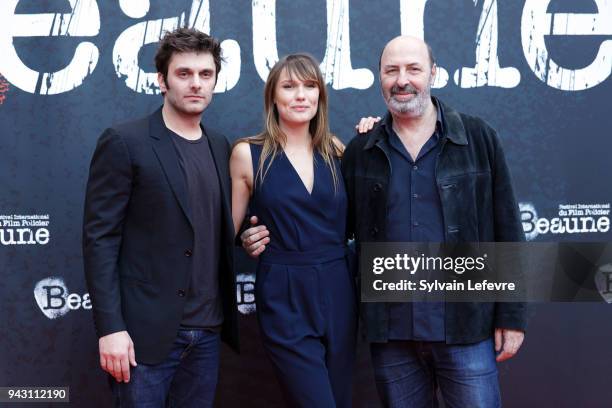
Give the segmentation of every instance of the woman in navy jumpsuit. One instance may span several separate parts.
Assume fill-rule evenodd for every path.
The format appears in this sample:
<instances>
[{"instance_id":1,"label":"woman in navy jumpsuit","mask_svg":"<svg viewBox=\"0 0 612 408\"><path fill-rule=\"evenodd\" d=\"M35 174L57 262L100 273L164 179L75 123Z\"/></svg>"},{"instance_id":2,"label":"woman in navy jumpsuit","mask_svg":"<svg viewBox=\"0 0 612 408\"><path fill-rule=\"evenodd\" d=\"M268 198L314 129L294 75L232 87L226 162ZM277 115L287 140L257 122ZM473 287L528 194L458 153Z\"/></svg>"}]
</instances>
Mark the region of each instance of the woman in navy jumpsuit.
<instances>
[{"instance_id":1,"label":"woman in navy jumpsuit","mask_svg":"<svg viewBox=\"0 0 612 408\"><path fill-rule=\"evenodd\" d=\"M308 55L294 54L281 59L271 70L265 88L266 127L260 135L237 142L232 153L231 166L234 223L237 231L249 208L269 230L271 240L259 260L256 279L256 303L258 319L265 349L273 364L287 402L292 407L350 407L352 374L355 351L357 313L353 278L347 266L345 231L347 204L339 163L343 145L329 132L327 113L327 96L324 81L316 61Z\"/></svg>"}]
</instances>

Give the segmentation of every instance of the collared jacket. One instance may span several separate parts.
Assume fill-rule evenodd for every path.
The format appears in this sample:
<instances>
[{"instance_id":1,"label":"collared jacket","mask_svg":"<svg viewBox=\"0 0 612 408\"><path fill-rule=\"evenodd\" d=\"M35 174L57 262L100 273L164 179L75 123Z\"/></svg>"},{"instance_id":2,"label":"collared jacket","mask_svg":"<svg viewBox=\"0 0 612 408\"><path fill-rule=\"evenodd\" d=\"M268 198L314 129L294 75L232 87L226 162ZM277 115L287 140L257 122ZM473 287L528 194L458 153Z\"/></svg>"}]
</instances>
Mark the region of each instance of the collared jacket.
<instances>
[{"instance_id":1,"label":"collared jacket","mask_svg":"<svg viewBox=\"0 0 612 408\"><path fill-rule=\"evenodd\" d=\"M115 332L127 330L133 342L138 363L157 364L165 359L170 351L181 322L192 272L194 233L186 186L176 150L165 126L161 108L145 118L115 126L106 130L99 139L91 163L84 207L83 238L83 254L86 280L92 301L94 322L98 338ZM234 231L231 215L231 188L229 176L230 145L225 137L205 128L206 135L217 172L222 198L221 243L219 258L219 289L224 317L221 333L222 340L238 350L238 322L233 265L233 245Z\"/></svg>"},{"instance_id":2,"label":"collared jacket","mask_svg":"<svg viewBox=\"0 0 612 408\"><path fill-rule=\"evenodd\" d=\"M445 124L440 141L442 145L436 168L436 182L443 212L445 241L450 243L457 242L516 242L525 240L510 174L499 139L495 131L481 119L460 113L439 101L443 113ZM388 190L391 171L389 161L380 145L387 136L384 126L378 125L366 134L354 137L344 152L342 170L349 200L347 234L349 238L354 237L358 245L367 242L385 242ZM446 304L445 321L446 343L451 344L465 344L478 342L492 336L494 328L503 328L524 330L527 322L527 311L525 303L489 303L464 302ZM362 328L367 340L374 342L384 342L388 340L388 305L384 303L361 303Z\"/></svg>"}]
</instances>

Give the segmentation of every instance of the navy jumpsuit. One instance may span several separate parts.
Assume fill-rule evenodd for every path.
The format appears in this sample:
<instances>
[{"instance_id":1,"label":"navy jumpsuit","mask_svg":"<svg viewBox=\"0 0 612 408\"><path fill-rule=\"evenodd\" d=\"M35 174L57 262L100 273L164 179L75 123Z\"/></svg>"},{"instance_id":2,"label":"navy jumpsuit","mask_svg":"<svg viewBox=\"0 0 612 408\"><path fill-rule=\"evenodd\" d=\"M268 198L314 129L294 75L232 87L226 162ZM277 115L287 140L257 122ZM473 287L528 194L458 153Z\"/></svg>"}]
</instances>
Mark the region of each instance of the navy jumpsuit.
<instances>
[{"instance_id":1,"label":"navy jumpsuit","mask_svg":"<svg viewBox=\"0 0 612 408\"><path fill-rule=\"evenodd\" d=\"M347 200L338 160L333 160L339 180L335 190L331 171L319 153L314 152L314 185L311 194L307 190L297 172L283 152L277 154L262 182L256 177L262 146L251 144L255 188L250 203L251 211L270 232L270 243L260 257L256 279L256 306L259 325L265 349L273 364L287 402L293 407L350 407L353 362L355 356L357 316L354 282L347 266L345 231Z\"/></svg>"}]
</instances>

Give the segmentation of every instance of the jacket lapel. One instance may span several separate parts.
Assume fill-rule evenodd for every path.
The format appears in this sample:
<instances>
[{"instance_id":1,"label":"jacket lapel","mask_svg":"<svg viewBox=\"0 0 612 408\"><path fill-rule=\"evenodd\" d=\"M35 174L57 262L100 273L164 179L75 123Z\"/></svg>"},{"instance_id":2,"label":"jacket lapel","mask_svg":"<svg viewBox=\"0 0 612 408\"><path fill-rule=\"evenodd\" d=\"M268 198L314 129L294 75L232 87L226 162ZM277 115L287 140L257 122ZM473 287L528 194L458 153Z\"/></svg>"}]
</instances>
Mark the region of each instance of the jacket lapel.
<instances>
[{"instance_id":1,"label":"jacket lapel","mask_svg":"<svg viewBox=\"0 0 612 408\"><path fill-rule=\"evenodd\" d=\"M187 190L184 177L179 163L179 159L172 141L163 121L162 112L161 108L150 116L150 125L149 134L153 141L153 149L160 162L167 179L180 206L192 227L193 225L187 195Z\"/></svg>"}]
</instances>

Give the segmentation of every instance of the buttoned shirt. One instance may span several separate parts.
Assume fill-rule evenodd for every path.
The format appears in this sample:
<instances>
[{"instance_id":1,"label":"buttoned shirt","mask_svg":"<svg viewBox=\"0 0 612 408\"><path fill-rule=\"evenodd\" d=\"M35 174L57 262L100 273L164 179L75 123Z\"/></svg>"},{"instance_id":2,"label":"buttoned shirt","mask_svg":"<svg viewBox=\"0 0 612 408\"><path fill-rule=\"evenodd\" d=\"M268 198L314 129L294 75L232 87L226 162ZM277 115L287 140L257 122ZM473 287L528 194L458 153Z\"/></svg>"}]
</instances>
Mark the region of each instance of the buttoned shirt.
<instances>
[{"instance_id":1,"label":"buttoned shirt","mask_svg":"<svg viewBox=\"0 0 612 408\"><path fill-rule=\"evenodd\" d=\"M444 121L442 113L436 100L432 98L437 110L437 118L435 131L422 147L414 161L393 128L392 116L389 112L385 117L383 125L388 137L381 146L388 158L391 170L388 193L387 220L387 241L392 242L444 242L444 222L441 202L437 188L435 173L437 161L441 146L440 140L443 132ZM389 303L389 339L402 340L441 341L445 340L445 302L413 302L411 303Z\"/></svg>"}]
</instances>

